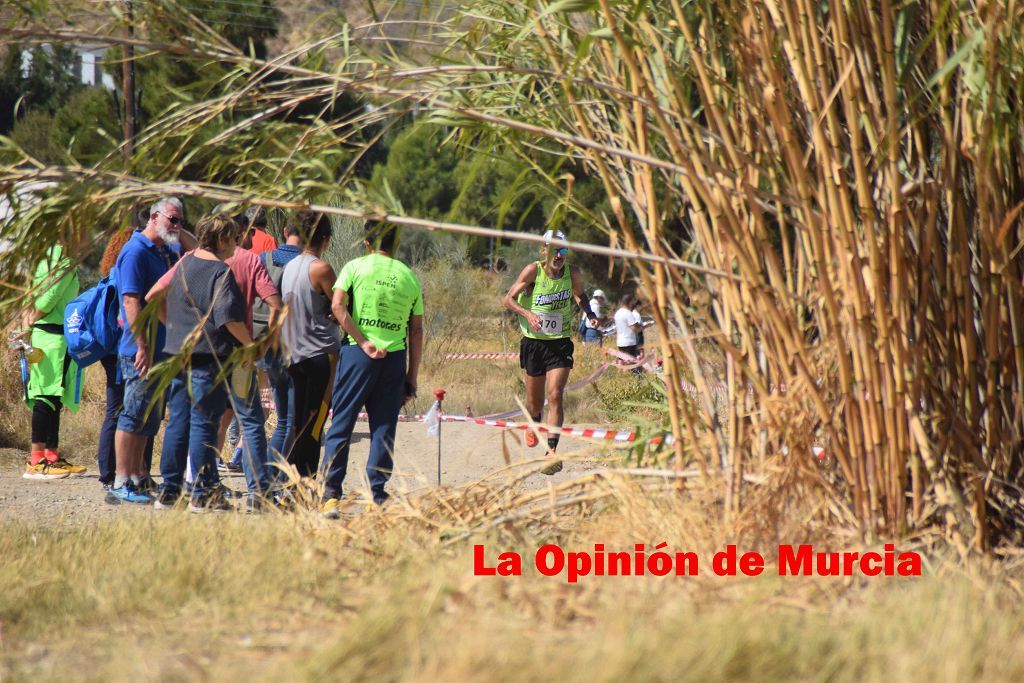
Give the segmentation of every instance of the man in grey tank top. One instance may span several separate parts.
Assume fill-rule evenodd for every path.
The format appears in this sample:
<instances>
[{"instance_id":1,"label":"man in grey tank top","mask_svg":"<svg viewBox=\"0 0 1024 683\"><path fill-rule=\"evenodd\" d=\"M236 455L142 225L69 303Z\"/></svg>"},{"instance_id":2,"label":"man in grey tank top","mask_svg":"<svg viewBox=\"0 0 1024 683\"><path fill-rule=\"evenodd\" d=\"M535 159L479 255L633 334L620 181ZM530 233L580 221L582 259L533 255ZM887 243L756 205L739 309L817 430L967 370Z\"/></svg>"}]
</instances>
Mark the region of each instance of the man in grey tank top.
<instances>
[{"instance_id":1,"label":"man in grey tank top","mask_svg":"<svg viewBox=\"0 0 1024 683\"><path fill-rule=\"evenodd\" d=\"M290 221L297 229L304 247L303 252L287 265L282 276L282 295L289 312L283 328L284 359L292 384L293 409L288 412L293 421L288 428L290 444L284 445L288 463L295 466L300 476L311 477L317 473L324 424L327 415L330 387L340 347L339 327L331 312L332 289L336 276L330 265L320 258L328 246L332 231L329 219L323 214L299 211Z\"/></svg>"}]
</instances>

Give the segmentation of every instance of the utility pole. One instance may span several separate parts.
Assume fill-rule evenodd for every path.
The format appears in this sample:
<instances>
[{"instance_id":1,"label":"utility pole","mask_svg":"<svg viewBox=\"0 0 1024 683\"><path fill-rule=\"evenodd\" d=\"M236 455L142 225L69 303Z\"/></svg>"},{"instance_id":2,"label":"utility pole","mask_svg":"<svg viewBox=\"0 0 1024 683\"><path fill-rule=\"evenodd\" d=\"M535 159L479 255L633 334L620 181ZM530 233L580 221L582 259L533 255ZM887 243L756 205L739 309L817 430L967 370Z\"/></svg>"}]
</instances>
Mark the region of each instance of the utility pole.
<instances>
[{"instance_id":1,"label":"utility pole","mask_svg":"<svg viewBox=\"0 0 1024 683\"><path fill-rule=\"evenodd\" d=\"M122 65L122 95L124 116L123 117L123 154L126 170L129 165L134 151L134 140L136 133L135 71L134 52L134 47L131 42L134 38L134 24L132 0L124 0L122 5L126 21L127 36L129 41L125 44Z\"/></svg>"}]
</instances>

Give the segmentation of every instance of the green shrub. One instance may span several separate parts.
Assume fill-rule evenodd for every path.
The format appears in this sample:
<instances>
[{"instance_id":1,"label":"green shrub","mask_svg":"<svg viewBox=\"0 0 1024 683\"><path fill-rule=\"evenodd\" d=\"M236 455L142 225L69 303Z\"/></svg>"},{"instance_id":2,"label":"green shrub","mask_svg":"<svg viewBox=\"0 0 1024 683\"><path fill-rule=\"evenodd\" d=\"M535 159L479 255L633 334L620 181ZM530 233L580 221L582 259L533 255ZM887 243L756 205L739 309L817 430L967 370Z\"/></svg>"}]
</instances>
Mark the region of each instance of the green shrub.
<instances>
[{"instance_id":1,"label":"green shrub","mask_svg":"<svg viewBox=\"0 0 1024 683\"><path fill-rule=\"evenodd\" d=\"M121 134L119 127L117 109L113 93L100 87L92 87L79 90L55 113L53 120L52 139L56 147L67 152L72 158L84 165L89 165L98 161L117 147Z\"/></svg>"},{"instance_id":2,"label":"green shrub","mask_svg":"<svg viewBox=\"0 0 1024 683\"><path fill-rule=\"evenodd\" d=\"M11 139L28 154L41 162L49 164L56 163L62 158L59 146L53 141L54 116L42 110L36 110L28 113L16 123L11 133Z\"/></svg>"}]
</instances>

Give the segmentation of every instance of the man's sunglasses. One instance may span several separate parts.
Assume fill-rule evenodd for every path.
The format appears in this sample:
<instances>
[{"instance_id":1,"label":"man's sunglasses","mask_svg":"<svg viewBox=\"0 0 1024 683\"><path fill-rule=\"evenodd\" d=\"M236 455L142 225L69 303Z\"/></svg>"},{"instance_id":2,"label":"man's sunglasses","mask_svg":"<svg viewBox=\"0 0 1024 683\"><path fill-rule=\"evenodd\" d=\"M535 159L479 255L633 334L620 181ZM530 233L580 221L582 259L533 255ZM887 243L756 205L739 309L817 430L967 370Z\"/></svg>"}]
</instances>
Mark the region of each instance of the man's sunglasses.
<instances>
[{"instance_id":1,"label":"man's sunglasses","mask_svg":"<svg viewBox=\"0 0 1024 683\"><path fill-rule=\"evenodd\" d=\"M177 225L182 222L180 217L174 216L170 216L162 212L154 212L167 218L169 222L173 225Z\"/></svg>"},{"instance_id":2,"label":"man's sunglasses","mask_svg":"<svg viewBox=\"0 0 1024 683\"><path fill-rule=\"evenodd\" d=\"M564 256L568 254L570 249L562 247L564 248L560 248L554 249L552 253L555 255L560 255Z\"/></svg>"}]
</instances>

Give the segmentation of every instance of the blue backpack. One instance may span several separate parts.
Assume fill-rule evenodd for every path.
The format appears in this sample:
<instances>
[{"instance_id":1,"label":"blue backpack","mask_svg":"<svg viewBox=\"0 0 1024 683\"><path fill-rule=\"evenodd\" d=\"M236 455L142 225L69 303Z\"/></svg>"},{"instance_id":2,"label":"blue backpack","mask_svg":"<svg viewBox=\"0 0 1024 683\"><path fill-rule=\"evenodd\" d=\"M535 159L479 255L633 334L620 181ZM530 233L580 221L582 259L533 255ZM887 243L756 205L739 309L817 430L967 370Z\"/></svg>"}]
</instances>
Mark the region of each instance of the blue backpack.
<instances>
[{"instance_id":1,"label":"blue backpack","mask_svg":"<svg viewBox=\"0 0 1024 683\"><path fill-rule=\"evenodd\" d=\"M64 333L70 355L80 367L86 367L115 352L121 336L121 328L118 321L119 309L116 285L112 277L107 275L97 285L81 294L66 306L64 314Z\"/></svg>"}]
</instances>

